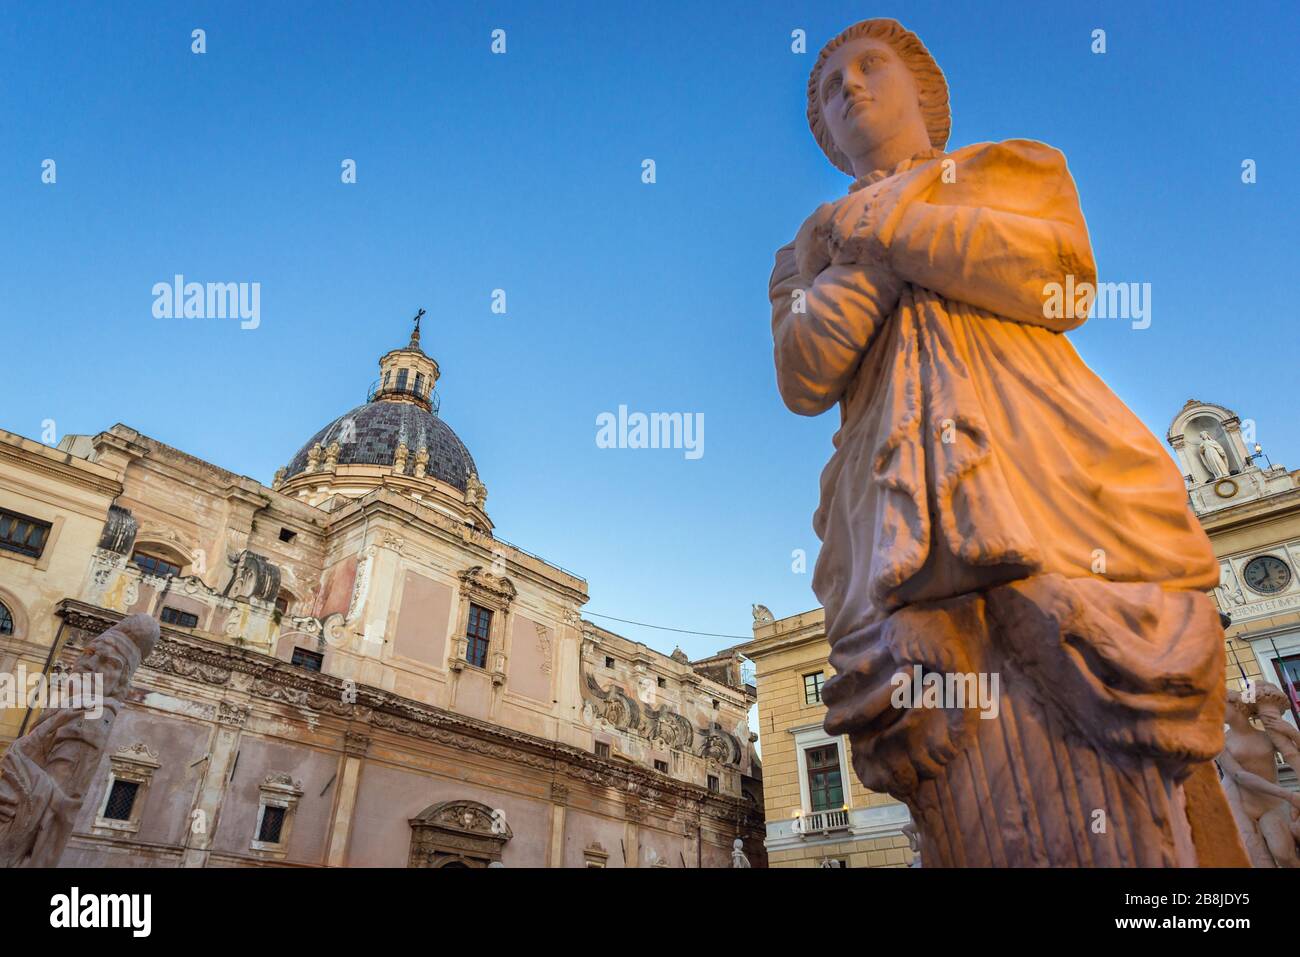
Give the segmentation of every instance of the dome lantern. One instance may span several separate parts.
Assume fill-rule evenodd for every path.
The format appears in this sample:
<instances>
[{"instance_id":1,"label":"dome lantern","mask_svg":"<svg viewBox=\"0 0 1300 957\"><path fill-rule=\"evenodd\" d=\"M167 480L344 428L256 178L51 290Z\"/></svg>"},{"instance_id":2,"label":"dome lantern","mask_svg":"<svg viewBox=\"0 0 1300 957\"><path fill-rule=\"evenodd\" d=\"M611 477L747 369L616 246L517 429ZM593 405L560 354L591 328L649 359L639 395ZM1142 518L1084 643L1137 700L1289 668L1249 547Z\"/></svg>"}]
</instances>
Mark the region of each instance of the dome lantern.
<instances>
[{"instance_id":1,"label":"dome lantern","mask_svg":"<svg viewBox=\"0 0 1300 957\"><path fill-rule=\"evenodd\" d=\"M436 414L440 405L435 387L440 374L438 363L420 348L420 322L426 313L421 307L414 318L414 325L410 340L406 346L386 353L379 361L381 375L370 387L366 401L404 402L413 403Z\"/></svg>"}]
</instances>

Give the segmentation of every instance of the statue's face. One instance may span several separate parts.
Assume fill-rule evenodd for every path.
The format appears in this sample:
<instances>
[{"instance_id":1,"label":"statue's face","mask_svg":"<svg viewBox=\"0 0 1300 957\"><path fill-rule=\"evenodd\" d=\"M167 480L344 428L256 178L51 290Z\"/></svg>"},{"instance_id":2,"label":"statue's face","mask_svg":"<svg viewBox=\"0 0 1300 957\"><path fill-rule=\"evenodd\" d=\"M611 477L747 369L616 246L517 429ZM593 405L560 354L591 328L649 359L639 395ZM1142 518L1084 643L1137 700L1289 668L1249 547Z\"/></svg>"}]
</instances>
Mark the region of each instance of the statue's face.
<instances>
[{"instance_id":1,"label":"statue's face","mask_svg":"<svg viewBox=\"0 0 1300 957\"><path fill-rule=\"evenodd\" d=\"M924 129L917 88L912 74L888 44L871 38L856 38L841 45L828 58L821 71L819 96L824 121L837 147L851 160L863 155L909 126L916 124Z\"/></svg>"}]
</instances>

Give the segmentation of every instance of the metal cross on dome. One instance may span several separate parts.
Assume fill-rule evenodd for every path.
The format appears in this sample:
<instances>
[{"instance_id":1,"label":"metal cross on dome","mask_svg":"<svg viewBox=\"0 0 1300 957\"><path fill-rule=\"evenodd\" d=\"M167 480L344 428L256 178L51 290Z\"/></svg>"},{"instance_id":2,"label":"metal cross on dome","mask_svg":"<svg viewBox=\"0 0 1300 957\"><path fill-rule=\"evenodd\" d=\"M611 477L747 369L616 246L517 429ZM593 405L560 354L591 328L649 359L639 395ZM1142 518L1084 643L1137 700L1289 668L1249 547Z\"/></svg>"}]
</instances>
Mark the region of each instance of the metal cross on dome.
<instances>
[{"instance_id":1,"label":"metal cross on dome","mask_svg":"<svg viewBox=\"0 0 1300 957\"><path fill-rule=\"evenodd\" d=\"M418 347L420 335L420 322L423 316L426 315L426 310L421 307L418 310L414 318L414 328L411 338L410 345Z\"/></svg>"}]
</instances>

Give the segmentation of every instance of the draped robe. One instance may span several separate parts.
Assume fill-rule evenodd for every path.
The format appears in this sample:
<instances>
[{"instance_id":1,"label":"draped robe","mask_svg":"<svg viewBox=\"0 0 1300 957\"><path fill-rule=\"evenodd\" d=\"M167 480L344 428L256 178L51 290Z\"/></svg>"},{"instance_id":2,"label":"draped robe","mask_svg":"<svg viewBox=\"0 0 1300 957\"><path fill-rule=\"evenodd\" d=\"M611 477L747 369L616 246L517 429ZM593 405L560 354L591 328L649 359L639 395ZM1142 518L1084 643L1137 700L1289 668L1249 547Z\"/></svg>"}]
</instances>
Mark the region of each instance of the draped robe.
<instances>
[{"instance_id":1,"label":"draped robe","mask_svg":"<svg viewBox=\"0 0 1300 957\"><path fill-rule=\"evenodd\" d=\"M1223 638L1206 591L1218 584L1219 570L1207 537L1189 511L1181 475L1150 432L1081 360L1063 333L1083 323L1087 312L1046 308L1050 283L1095 283L1095 265L1075 186L1060 152L1037 142L1014 140L924 154L858 181L848 196L814 213L818 225L778 251L769 289L778 387L790 410L812 416L839 404L841 423L823 478L814 527L823 543L812 585L824 608L836 677L827 683L828 730L839 733L887 725L879 697L884 660L898 665L923 636L952 632L951 625L915 615L958 596L1001 595L1001 620L1028 621L1012 604L1028 601L1039 624L1014 629L1007 642L1019 665L1058 701L1066 721L1096 740L1159 755L1209 759L1222 744Z\"/></svg>"}]
</instances>

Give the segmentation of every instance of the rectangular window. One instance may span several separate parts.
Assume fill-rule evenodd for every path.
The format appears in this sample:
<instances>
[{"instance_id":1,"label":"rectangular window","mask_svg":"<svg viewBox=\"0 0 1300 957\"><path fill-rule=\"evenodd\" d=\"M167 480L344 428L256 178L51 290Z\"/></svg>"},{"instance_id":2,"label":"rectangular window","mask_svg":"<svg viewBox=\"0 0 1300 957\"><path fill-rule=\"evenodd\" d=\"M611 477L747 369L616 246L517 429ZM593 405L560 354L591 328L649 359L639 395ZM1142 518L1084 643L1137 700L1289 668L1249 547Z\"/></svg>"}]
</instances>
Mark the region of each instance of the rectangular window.
<instances>
[{"instance_id":1,"label":"rectangular window","mask_svg":"<svg viewBox=\"0 0 1300 957\"><path fill-rule=\"evenodd\" d=\"M293 541L296 536L296 532L287 528L281 527L279 534L279 540L282 542L289 543Z\"/></svg>"},{"instance_id":2,"label":"rectangular window","mask_svg":"<svg viewBox=\"0 0 1300 957\"><path fill-rule=\"evenodd\" d=\"M654 766L656 771L667 774L669 771L669 767L667 761L657 760L654 761Z\"/></svg>"},{"instance_id":3,"label":"rectangular window","mask_svg":"<svg viewBox=\"0 0 1300 957\"><path fill-rule=\"evenodd\" d=\"M807 674L803 676L804 684L805 704L810 705L821 703L821 692L824 681L824 673L820 671L812 674Z\"/></svg>"},{"instance_id":4,"label":"rectangular window","mask_svg":"<svg viewBox=\"0 0 1300 957\"><path fill-rule=\"evenodd\" d=\"M665 677L657 677L657 686L660 688L667 688L667 683Z\"/></svg>"},{"instance_id":5,"label":"rectangular window","mask_svg":"<svg viewBox=\"0 0 1300 957\"><path fill-rule=\"evenodd\" d=\"M613 669L615 666L615 659L611 656L605 656L605 667L608 669Z\"/></svg>"},{"instance_id":6,"label":"rectangular window","mask_svg":"<svg viewBox=\"0 0 1300 957\"><path fill-rule=\"evenodd\" d=\"M606 742L599 742L595 742L595 753L597 757L606 758L610 758L610 745Z\"/></svg>"},{"instance_id":7,"label":"rectangular window","mask_svg":"<svg viewBox=\"0 0 1300 957\"><path fill-rule=\"evenodd\" d=\"M291 664L317 672L322 671L323 659L323 654L311 651L307 649L295 647L291 659Z\"/></svg>"},{"instance_id":8,"label":"rectangular window","mask_svg":"<svg viewBox=\"0 0 1300 957\"><path fill-rule=\"evenodd\" d=\"M720 791L720 785L719 778L714 775L707 775L707 787L710 792L717 793Z\"/></svg>"},{"instance_id":9,"label":"rectangular window","mask_svg":"<svg viewBox=\"0 0 1300 957\"><path fill-rule=\"evenodd\" d=\"M285 808L266 804L263 809L263 813L257 841L264 843L273 844L279 843L285 816Z\"/></svg>"},{"instance_id":10,"label":"rectangular window","mask_svg":"<svg viewBox=\"0 0 1300 957\"><path fill-rule=\"evenodd\" d=\"M43 552L51 525L42 521L5 510L0 510L0 548L32 557L39 558Z\"/></svg>"},{"instance_id":11,"label":"rectangular window","mask_svg":"<svg viewBox=\"0 0 1300 957\"><path fill-rule=\"evenodd\" d=\"M417 372L415 379L415 393L420 396L424 396L424 378L423 374Z\"/></svg>"},{"instance_id":12,"label":"rectangular window","mask_svg":"<svg viewBox=\"0 0 1300 957\"><path fill-rule=\"evenodd\" d=\"M158 557L139 551L133 553L131 561L139 567L145 574L160 577L178 576L181 570L179 566Z\"/></svg>"},{"instance_id":13,"label":"rectangular window","mask_svg":"<svg viewBox=\"0 0 1300 957\"><path fill-rule=\"evenodd\" d=\"M182 627L195 628L198 624L198 618L196 614L185 612L166 605L162 610L160 617L162 623L178 625Z\"/></svg>"},{"instance_id":14,"label":"rectangular window","mask_svg":"<svg viewBox=\"0 0 1300 957\"><path fill-rule=\"evenodd\" d=\"M466 636L467 640L466 659L470 664L480 668L486 668L488 653L492 615L491 611L471 603L469 611Z\"/></svg>"},{"instance_id":15,"label":"rectangular window","mask_svg":"<svg viewBox=\"0 0 1300 957\"><path fill-rule=\"evenodd\" d=\"M114 780L102 817L111 820L129 821L140 785L136 782L120 780Z\"/></svg>"},{"instance_id":16,"label":"rectangular window","mask_svg":"<svg viewBox=\"0 0 1300 957\"><path fill-rule=\"evenodd\" d=\"M408 370L399 368L396 383L396 391L403 392L407 390Z\"/></svg>"},{"instance_id":17,"label":"rectangular window","mask_svg":"<svg viewBox=\"0 0 1300 957\"><path fill-rule=\"evenodd\" d=\"M832 744L808 749L805 753L808 779L810 807L811 811L816 812L842 809L844 801L838 746Z\"/></svg>"}]
</instances>

